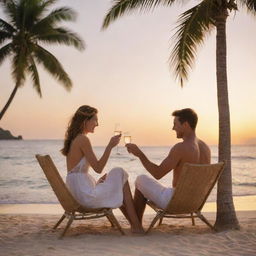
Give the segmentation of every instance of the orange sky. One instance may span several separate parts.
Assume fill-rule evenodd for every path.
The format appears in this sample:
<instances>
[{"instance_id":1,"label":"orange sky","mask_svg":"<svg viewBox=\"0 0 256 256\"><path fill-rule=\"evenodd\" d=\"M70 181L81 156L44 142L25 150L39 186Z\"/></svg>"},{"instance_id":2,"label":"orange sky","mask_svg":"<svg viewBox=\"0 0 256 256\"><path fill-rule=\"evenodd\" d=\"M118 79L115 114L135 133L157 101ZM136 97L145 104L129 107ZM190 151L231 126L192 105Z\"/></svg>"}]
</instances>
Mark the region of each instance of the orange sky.
<instances>
[{"instance_id":1,"label":"orange sky","mask_svg":"<svg viewBox=\"0 0 256 256\"><path fill-rule=\"evenodd\" d=\"M112 25L105 31L100 31L103 18L110 6L111 1L73 1L61 0L57 6L67 5L78 11L78 18L76 22L65 25L80 34L87 44L86 50L82 53L70 48L62 46L50 47L45 45L61 62L72 79L74 85L71 92L67 92L40 67L40 74L43 94L43 98L39 99L28 78L24 87L19 89L10 107L1 122L0 127L11 130L14 135L22 134L25 139L63 139L68 120L77 107L83 104L88 104L98 108L100 125L91 137L95 145L103 145L107 143L114 130L115 124L119 123L122 131L132 134L133 141L141 145L169 145L176 142L175 134L171 131L172 121L171 113L176 109L187 107L194 108L199 116L199 120L197 132L200 137L210 144L216 144L218 140L218 114L216 93L215 60L215 31L208 37L203 46L199 49L195 66L190 75L188 82L182 90L168 67L168 59L173 42L172 38L178 15L188 7L158 8L152 13L142 15L138 14L123 17ZM241 11L230 15L227 26L228 68L229 93L232 130L232 144L256 143L256 128L255 107L256 93L255 78L256 36L255 31L256 19ZM14 86L11 76L10 64L7 60L0 67L0 109L5 104Z\"/></svg>"}]
</instances>

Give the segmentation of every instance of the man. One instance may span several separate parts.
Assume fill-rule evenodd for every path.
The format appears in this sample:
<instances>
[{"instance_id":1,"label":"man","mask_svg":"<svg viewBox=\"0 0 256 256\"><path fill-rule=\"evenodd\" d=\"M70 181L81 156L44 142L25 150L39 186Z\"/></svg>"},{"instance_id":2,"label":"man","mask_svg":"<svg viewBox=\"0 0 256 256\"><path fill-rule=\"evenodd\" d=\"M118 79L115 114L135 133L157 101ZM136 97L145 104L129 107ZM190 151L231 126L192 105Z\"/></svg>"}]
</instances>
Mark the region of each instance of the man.
<instances>
[{"instance_id":1,"label":"man","mask_svg":"<svg viewBox=\"0 0 256 256\"><path fill-rule=\"evenodd\" d=\"M184 163L209 164L210 162L211 155L209 147L201 140L196 137L195 131L198 118L196 113L190 108L175 111L171 114L174 116L173 129L176 133L177 138L183 139L183 141L174 145L171 149L168 156L164 159L160 165L152 163L138 147L136 144L128 144L126 145L128 152L138 157L145 168L154 178L154 179L146 175L141 175L137 177L135 184L136 190L135 188L134 202L138 217L141 223L146 204L147 199L154 202L158 207L165 208L171 198L178 181ZM160 179L171 171L173 169L173 178L172 187L165 187L155 180L155 179Z\"/></svg>"}]
</instances>

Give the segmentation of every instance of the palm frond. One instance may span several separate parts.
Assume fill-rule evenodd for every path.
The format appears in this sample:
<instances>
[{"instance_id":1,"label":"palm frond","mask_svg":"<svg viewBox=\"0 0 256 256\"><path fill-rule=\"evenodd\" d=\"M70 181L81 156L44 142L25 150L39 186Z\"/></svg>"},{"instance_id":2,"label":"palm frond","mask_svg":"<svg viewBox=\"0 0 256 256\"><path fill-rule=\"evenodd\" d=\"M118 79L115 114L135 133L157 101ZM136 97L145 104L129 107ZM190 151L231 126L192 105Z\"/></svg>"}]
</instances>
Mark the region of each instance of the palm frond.
<instances>
[{"instance_id":1,"label":"palm frond","mask_svg":"<svg viewBox=\"0 0 256 256\"><path fill-rule=\"evenodd\" d=\"M38 35L34 38L45 43L55 43L62 44L70 46L73 46L79 50L83 50L85 48L85 44L81 38L75 33L72 32L67 29L63 28L57 28L52 31L52 32L41 35Z\"/></svg>"},{"instance_id":2,"label":"palm frond","mask_svg":"<svg viewBox=\"0 0 256 256\"><path fill-rule=\"evenodd\" d=\"M0 18L0 30L2 30L11 34L16 31L16 30L12 25Z\"/></svg>"},{"instance_id":3,"label":"palm frond","mask_svg":"<svg viewBox=\"0 0 256 256\"><path fill-rule=\"evenodd\" d=\"M176 1L174 0L115 0L114 2L113 0L113 5L110 9L105 17L103 22L102 29L106 29L113 21L122 16L125 14L131 13L133 11L138 10L142 12L143 11L148 11L151 9L153 9L159 5L167 6L171 6L171 4Z\"/></svg>"},{"instance_id":4,"label":"palm frond","mask_svg":"<svg viewBox=\"0 0 256 256\"><path fill-rule=\"evenodd\" d=\"M255 16L256 14L256 0L240 0L238 1L239 5L240 5L244 8L251 14Z\"/></svg>"},{"instance_id":5,"label":"palm frond","mask_svg":"<svg viewBox=\"0 0 256 256\"><path fill-rule=\"evenodd\" d=\"M41 0L19 0L25 2L25 15L26 20L25 27L29 30L35 24L42 19L43 19L45 12L47 12L47 7L54 4L58 0L47 0L49 1Z\"/></svg>"},{"instance_id":6,"label":"palm frond","mask_svg":"<svg viewBox=\"0 0 256 256\"><path fill-rule=\"evenodd\" d=\"M15 1L16 5L16 9L15 12L16 10L15 23L16 27L20 30L23 30L24 28L26 13L26 5L25 0L21 0L19 1Z\"/></svg>"},{"instance_id":7,"label":"palm frond","mask_svg":"<svg viewBox=\"0 0 256 256\"><path fill-rule=\"evenodd\" d=\"M16 3L12 0L9 0L5 1L1 1L1 4L3 8L3 11L8 18L9 16L10 22L10 23L16 27L17 13L17 8Z\"/></svg>"},{"instance_id":8,"label":"palm frond","mask_svg":"<svg viewBox=\"0 0 256 256\"><path fill-rule=\"evenodd\" d=\"M24 29L28 31L30 31L34 24L39 20L40 20L40 16L44 10L42 6L43 1L39 0L24 0L22 8L23 7L20 11L21 15L22 14Z\"/></svg>"},{"instance_id":9,"label":"palm frond","mask_svg":"<svg viewBox=\"0 0 256 256\"><path fill-rule=\"evenodd\" d=\"M76 12L71 9L67 7L61 7L63 8L59 8L51 12L50 14L43 18L34 25L31 31L34 34L39 34L51 29L56 23L63 21L74 21L76 18Z\"/></svg>"},{"instance_id":10,"label":"palm frond","mask_svg":"<svg viewBox=\"0 0 256 256\"><path fill-rule=\"evenodd\" d=\"M52 5L58 1L59 0L46 0L48 1L44 1L43 4L44 8L46 8L51 5Z\"/></svg>"},{"instance_id":11,"label":"palm frond","mask_svg":"<svg viewBox=\"0 0 256 256\"><path fill-rule=\"evenodd\" d=\"M35 63L32 56L30 58L30 66L28 67L28 71L31 75L33 82L33 86L39 95L40 99L42 96L42 95L40 83L39 74Z\"/></svg>"},{"instance_id":12,"label":"palm frond","mask_svg":"<svg viewBox=\"0 0 256 256\"><path fill-rule=\"evenodd\" d=\"M41 3L40 4L37 9L37 16L39 19L39 20L43 19L44 15L44 13L48 11L48 7L56 3L59 0L47 0L49 1L44 0L39 2Z\"/></svg>"},{"instance_id":13,"label":"palm frond","mask_svg":"<svg viewBox=\"0 0 256 256\"><path fill-rule=\"evenodd\" d=\"M5 41L12 38L12 36L9 32L1 31L0 29L0 45Z\"/></svg>"},{"instance_id":14,"label":"palm frond","mask_svg":"<svg viewBox=\"0 0 256 256\"><path fill-rule=\"evenodd\" d=\"M50 25L57 23L55 22L68 21L75 21L76 17L77 17L77 13L72 9L68 7L62 7L54 10L48 15L43 19L40 21L47 21Z\"/></svg>"},{"instance_id":15,"label":"palm frond","mask_svg":"<svg viewBox=\"0 0 256 256\"><path fill-rule=\"evenodd\" d=\"M46 70L54 77L62 83L65 89L70 90L72 86L72 84L71 80L68 75L64 70L61 64L56 58L55 56L54 56L49 52L45 49L38 45L36 45L34 49L34 54L37 62L43 65Z\"/></svg>"},{"instance_id":16,"label":"palm frond","mask_svg":"<svg viewBox=\"0 0 256 256\"><path fill-rule=\"evenodd\" d=\"M10 43L6 45L1 48L0 49L0 65L1 65L5 58L12 52L12 48L13 44L11 43Z\"/></svg>"},{"instance_id":17,"label":"palm frond","mask_svg":"<svg viewBox=\"0 0 256 256\"><path fill-rule=\"evenodd\" d=\"M17 84L20 86L22 86L24 84L25 78L25 72L28 65L27 58L25 51L20 50L14 54L14 56L12 60L12 75L16 84Z\"/></svg>"},{"instance_id":18,"label":"palm frond","mask_svg":"<svg viewBox=\"0 0 256 256\"><path fill-rule=\"evenodd\" d=\"M3 6L5 14L9 17L13 26L17 28L18 29L25 29L29 30L34 23L38 20L40 19L40 15L45 11L44 6L44 1L40 0L18 0L20 1L6 0L8 1L3 1Z\"/></svg>"},{"instance_id":19,"label":"palm frond","mask_svg":"<svg viewBox=\"0 0 256 256\"><path fill-rule=\"evenodd\" d=\"M176 76L180 81L182 87L185 79L187 81L189 69L191 69L194 63L196 53L198 45L202 44L207 33L211 31L212 28L214 28L214 19L213 21L214 13L212 12L213 8L213 2L210 0L206 0L180 15L178 22L177 31L174 36L176 42L169 59L171 68L174 68L175 77Z\"/></svg>"}]
</instances>

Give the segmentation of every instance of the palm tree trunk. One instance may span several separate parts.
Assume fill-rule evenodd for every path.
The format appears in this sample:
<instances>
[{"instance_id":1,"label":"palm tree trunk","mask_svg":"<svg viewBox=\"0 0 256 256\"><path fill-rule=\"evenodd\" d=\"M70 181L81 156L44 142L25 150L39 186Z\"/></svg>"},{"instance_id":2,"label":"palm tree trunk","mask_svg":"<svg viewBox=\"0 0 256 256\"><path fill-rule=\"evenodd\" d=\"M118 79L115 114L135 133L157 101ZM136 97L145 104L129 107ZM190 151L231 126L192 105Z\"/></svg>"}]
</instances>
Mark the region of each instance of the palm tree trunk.
<instances>
[{"instance_id":1,"label":"palm tree trunk","mask_svg":"<svg viewBox=\"0 0 256 256\"><path fill-rule=\"evenodd\" d=\"M228 90L227 76L226 53L226 21L228 16L228 12L225 8L216 18L216 27L217 31L216 46L216 54L217 96L218 100L219 120L219 161L225 161L225 167L223 172L218 182L217 191L217 216L215 224L215 228L218 230L231 229L238 229L239 225L234 207L232 193L231 159L231 142L230 119L229 107Z\"/></svg>"},{"instance_id":2,"label":"palm tree trunk","mask_svg":"<svg viewBox=\"0 0 256 256\"><path fill-rule=\"evenodd\" d=\"M15 95L17 91L17 90L19 87L18 83L16 83L16 85L9 98L6 104L3 108L1 112L0 113L0 120L1 120L7 110Z\"/></svg>"}]
</instances>

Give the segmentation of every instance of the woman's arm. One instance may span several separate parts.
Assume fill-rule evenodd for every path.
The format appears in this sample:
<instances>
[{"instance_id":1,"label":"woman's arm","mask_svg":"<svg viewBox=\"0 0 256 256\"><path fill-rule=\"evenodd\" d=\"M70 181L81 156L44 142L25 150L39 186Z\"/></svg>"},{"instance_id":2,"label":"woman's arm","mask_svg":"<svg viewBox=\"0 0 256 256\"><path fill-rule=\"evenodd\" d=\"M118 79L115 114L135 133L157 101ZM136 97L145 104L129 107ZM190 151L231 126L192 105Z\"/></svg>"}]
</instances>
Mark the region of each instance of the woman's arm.
<instances>
[{"instance_id":1,"label":"woman's arm","mask_svg":"<svg viewBox=\"0 0 256 256\"><path fill-rule=\"evenodd\" d=\"M97 158L94 153L89 139L85 136L81 136L80 145L80 147L86 159L89 163L92 168L93 168L95 172L100 173L101 173L105 166L109 158L112 148L116 146L119 143L121 135L118 135L111 138L103 154L99 160Z\"/></svg>"}]
</instances>

